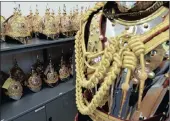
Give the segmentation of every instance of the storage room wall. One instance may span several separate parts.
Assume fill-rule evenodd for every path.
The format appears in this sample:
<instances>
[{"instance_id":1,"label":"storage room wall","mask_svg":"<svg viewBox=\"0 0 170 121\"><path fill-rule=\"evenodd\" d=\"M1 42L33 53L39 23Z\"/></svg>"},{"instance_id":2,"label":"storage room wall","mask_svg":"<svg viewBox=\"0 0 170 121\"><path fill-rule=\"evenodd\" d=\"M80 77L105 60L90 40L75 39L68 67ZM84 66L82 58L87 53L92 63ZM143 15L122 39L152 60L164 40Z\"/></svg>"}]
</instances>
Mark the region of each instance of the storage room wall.
<instances>
[{"instance_id":1,"label":"storage room wall","mask_svg":"<svg viewBox=\"0 0 170 121\"><path fill-rule=\"evenodd\" d=\"M22 13L24 16L29 14L30 6L33 12L35 12L36 7L36 3L38 6L39 12L41 16L43 16L46 8L47 3L48 3L49 8L52 10L53 9L56 14L60 5L61 11L64 3L66 6L67 11L69 14L69 11L78 5L78 6L80 10L81 6L87 7L90 6L92 7L95 3L95 2L15 2L17 3L11 2L1 2L1 15L5 17L6 18L13 14L13 9L16 5L20 4L20 6ZM13 62L13 58L16 58L17 60L19 65L24 71L26 73L30 72L30 68L33 63L35 63L36 59L36 57L38 54L41 60L43 59L42 49L38 51L34 51L11 55L1 55L1 70L5 72L9 72L9 70L12 66ZM51 48L47 50L50 52L48 53L52 55L53 59L59 59L61 55L61 50L65 49L64 52L68 52L71 47L67 47L73 45L71 44L68 45L58 46L55 48Z\"/></svg>"}]
</instances>

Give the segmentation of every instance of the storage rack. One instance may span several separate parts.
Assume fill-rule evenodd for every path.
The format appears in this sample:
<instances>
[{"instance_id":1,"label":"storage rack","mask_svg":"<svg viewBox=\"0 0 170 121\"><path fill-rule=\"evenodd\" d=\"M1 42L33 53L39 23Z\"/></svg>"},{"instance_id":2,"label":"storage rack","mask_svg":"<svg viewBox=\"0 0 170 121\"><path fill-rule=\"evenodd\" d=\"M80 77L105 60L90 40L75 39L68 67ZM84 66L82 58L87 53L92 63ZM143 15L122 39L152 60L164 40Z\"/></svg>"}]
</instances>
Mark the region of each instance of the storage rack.
<instances>
[{"instance_id":1,"label":"storage rack","mask_svg":"<svg viewBox=\"0 0 170 121\"><path fill-rule=\"evenodd\" d=\"M20 100L16 101L11 101L4 104L0 106L0 121L73 121L77 111L76 109L75 102L75 89L74 85L75 81L75 77L64 83L62 83L57 86L53 88L49 88L47 87L43 88L40 92L36 93L32 93L27 95L24 95ZM3 56L4 55L8 55L26 52L38 50L43 50L43 53L44 61L48 55L47 54L47 49L53 47L61 46L63 44L72 43L74 46L74 42L75 38L74 37L70 37L68 38L60 38L57 40L51 40L53 41L45 40L33 39L32 43L30 44L23 45L17 44L10 44L5 42L1 43L1 60Z\"/></svg>"}]
</instances>

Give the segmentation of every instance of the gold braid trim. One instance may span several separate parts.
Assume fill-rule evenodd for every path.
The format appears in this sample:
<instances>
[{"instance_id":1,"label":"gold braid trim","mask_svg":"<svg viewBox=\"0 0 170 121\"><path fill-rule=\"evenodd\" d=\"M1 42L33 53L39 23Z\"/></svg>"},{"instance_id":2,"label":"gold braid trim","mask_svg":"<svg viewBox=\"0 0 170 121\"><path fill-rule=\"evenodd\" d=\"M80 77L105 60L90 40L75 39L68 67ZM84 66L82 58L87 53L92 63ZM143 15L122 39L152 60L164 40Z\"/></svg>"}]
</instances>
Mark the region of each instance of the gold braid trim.
<instances>
[{"instance_id":1,"label":"gold braid trim","mask_svg":"<svg viewBox=\"0 0 170 121\"><path fill-rule=\"evenodd\" d=\"M169 29L167 30L164 32L163 32L157 36L152 39L152 41L147 42L145 45L145 50L146 48L145 54L147 54L148 53L159 45L168 40L169 38Z\"/></svg>"},{"instance_id":2,"label":"gold braid trim","mask_svg":"<svg viewBox=\"0 0 170 121\"><path fill-rule=\"evenodd\" d=\"M84 81L82 77L84 77L83 70L84 72L84 65L83 63L84 61L82 57L83 53L83 50L85 53L85 49L81 49L81 45L84 45L83 41L79 41L82 39L81 36L81 32L82 28L79 29L81 30L77 33L76 40L76 45L75 43L76 51L76 67L77 71L76 88L76 100L77 106L81 113L84 114L89 114L93 113L94 110L102 103L103 103L102 99L107 93L109 89L109 87L112 83L116 76L115 74L118 74L120 72L120 68L121 64L120 61L117 61L113 63L113 67L111 68L109 72L114 74L109 78L108 77L103 80L105 80L103 86L101 86L101 87L94 97L91 102L88 106L85 106L84 102L83 101L82 90L80 84L81 80L83 83ZM88 11L86 15L83 17L85 17L84 20L86 21L91 13L94 11L96 11L100 8L104 6L104 3L98 3L94 9ZM113 60L113 56L112 53L108 54L105 52L108 55L105 58L110 59L110 61ZM113 51L111 50L115 48L113 47L116 47L116 44L113 45L111 44L108 49L105 50L109 51ZM115 56L115 60L120 60L120 57L118 54L116 55ZM101 59L105 62L102 64L106 65L107 61L104 61L104 59ZM105 69L104 65L103 68ZM102 66L101 63L100 65ZM116 43L116 41L114 42ZM111 56L109 55L111 54ZM118 57L119 59L117 59ZM92 84L94 83L90 83ZM93 86L95 85L91 85ZM118 71L115 71L116 70Z\"/></svg>"},{"instance_id":3,"label":"gold braid trim","mask_svg":"<svg viewBox=\"0 0 170 121\"><path fill-rule=\"evenodd\" d=\"M83 87L88 88L90 89L95 87L98 83L101 78L102 80L104 73L105 75L106 69L103 65L107 65L105 66L108 67L110 66L110 63L112 59L110 55L114 54L115 51L114 47L110 46L108 46L110 47L106 49L104 53L107 53L109 57L103 57L102 61L101 62L97 68L96 66L96 71L92 77L88 80L86 80L86 79L83 71L81 74L82 76L83 74L83 76L80 82ZM89 10L84 16L84 18L83 18L81 23L86 23L87 20L90 15L95 11L96 11L105 5L105 3L104 2L100 2L96 4L94 8ZM82 47L82 48L83 53L82 54L84 57L90 55L92 55L87 52L86 52L84 40L84 38L80 38L82 39L80 43L81 43ZM77 35L78 36L84 37L84 29L85 25L86 24L82 25L81 24L80 31ZM81 69L84 71L84 66L82 63ZM93 57L99 55L97 54L93 55L91 56ZM82 35L79 35L78 34L80 34L81 31ZM85 63L86 63L84 59L83 61ZM110 51L108 50L112 50L113 51ZM87 66L89 66L88 63ZM108 52L109 51L109 54Z\"/></svg>"},{"instance_id":4,"label":"gold braid trim","mask_svg":"<svg viewBox=\"0 0 170 121\"><path fill-rule=\"evenodd\" d=\"M141 36L142 35L137 36L139 35L136 36L141 38L140 39L144 42L144 40L146 40L149 36L154 34L156 32L166 27L167 26L169 26L169 15L168 15L163 22L153 28L147 32L143 35Z\"/></svg>"}]
</instances>

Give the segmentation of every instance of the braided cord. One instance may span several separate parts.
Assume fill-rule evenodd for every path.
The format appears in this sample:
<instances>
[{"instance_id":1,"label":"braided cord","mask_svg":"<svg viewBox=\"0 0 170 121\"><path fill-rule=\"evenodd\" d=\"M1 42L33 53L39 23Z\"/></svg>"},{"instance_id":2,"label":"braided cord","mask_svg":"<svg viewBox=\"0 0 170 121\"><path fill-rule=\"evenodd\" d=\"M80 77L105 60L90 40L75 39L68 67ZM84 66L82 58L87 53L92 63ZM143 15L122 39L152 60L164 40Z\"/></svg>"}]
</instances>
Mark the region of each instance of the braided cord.
<instances>
[{"instance_id":1,"label":"braided cord","mask_svg":"<svg viewBox=\"0 0 170 121\"><path fill-rule=\"evenodd\" d=\"M106 96L107 97L110 87L114 82L117 76L120 72L120 70L122 66L122 57L124 57L123 63L123 67L129 68L131 70L134 70L135 66L136 66L135 61L136 60L134 55L132 52L128 52L131 50L129 49L123 53L124 56L122 56L123 49L119 49L118 43L114 38L112 43L108 45L104 51L104 53L101 61L96 69L96 70L92 77L88 80L86 80L84 73L84 71L85 67L84 67L86 51L83 36L84 38L84 27L81 23L85 23L92 12L96 11L100 8L104 6L104 3L98 4L96 4L96 5L93 9L89 10L80 23L81 24L80 31L79 30L76 36L75 48L76 56L76 73L77 71L76 80L76 101L77 107L80 112L85 115L89 115L93 113L96 109L98 107L103 105L108 100L104 100ZM88 102L84 100L82 93L82 87L90 88L94 88L103 77L104 81L100 87L89 104L86 103ZM130 70L128 76L129 75L126 80L129 80L130 76ZM134 48L135 52L139 48ZM125 91L129 88L124 88ZM125 83L128 84L128 81ZM104 74L106 75L104 78ZM137 53L138 55L138 50Z\"/></svg>"},{"instance_id":2,"label":"braided cord","mask_svg":"<svg viewBox=\"0 0 170 121\"><path fill-rule=\"evenodd\" d=\"M100 2L95 5L95 7L91 9L85 14L80 22L80 30L77 32L75 44L76 68L76 101L77 107L80 112L81 113L85 115L92 115L96 109L96 108L101 106L105 104L107 101L109 94L109 90L111 85L114 84L115 80L119 74L122 67L123 68L127 68L128 70L125 81L122 85L123 95L121 106L121 110L122 109L129 87L130 77L132 72L136 68L137 62L137 58L141 59L140 60L141 68L141 74L139 78L140 79L138 107L139 110L142 97L145 81L147 77L147 73L145 71L145 63L144 56L146 47L144 45L142 41L140 41L138 36L132 37L128 39L128 45L125 47L121 46L120 43L118 43L121 36L113 39L110 44L106 46L105 50L99 53L95 54L87 52L86 51L84 39L84 35L85 25L90 15L104 6L105 4L104 2ZM98 84L100 79L104 80L99 89L93 97L91 101L92 102L87 102L85 98L83 97L82 92L82 87L84 87L88 89L92 89L93 88ZM89 65L86 61L86 57L89 58L95 57L102 54L102 60L101 60L98 65L94 68ZM94 74L87 80L85 76L84 72L86 68L85 65L95 70Z\"/></svg>"},{"instance_id":3,"label":"braided cord","mask_svg":"<svg viewBox=\"0 0 170 121\"><path fill-rule=\"evenodd\" d=\"M80 67L82 68L80 69L83 70L83 71L81 71L81 75L83 75L81 80L80 82L83 87L90 89L95 87L103 77L106 71L107 71L106 69L110 66L111 62L112 60L113 62L113 54L116 52L115 47L116 46L108 46L105 50L104 52L100 52L99 54L95 54L90 57L96 56L100 54L104 53L104 57L103 55L101 62L100 61L99 66L96 67L95 72L92 77L88 80L86 80L84 73L83 74L84 69L84 65ZM96 11L104 6L105 4L104 2L100 2L96 4L94 8L91 9L85 14L83 19L82 20L83 23L85 23L90 15L95 11ZM86 52L84 40L85 39L81 38L83 40L81 41L82 49L83 53L82 54L84 57L84 59L86 55L88 55L90 54ZM82 37L84 37L84 25L83 24L80 28L80 31L83 31L82 33ZM84 63L89 67L93 69L94 69L94 68L87 64L86 61L87 60L83 60ZM116 43L116 42L117 41L113 42ZM81 36L80 34L79 36Z\"/></svg>"}]
</instances>

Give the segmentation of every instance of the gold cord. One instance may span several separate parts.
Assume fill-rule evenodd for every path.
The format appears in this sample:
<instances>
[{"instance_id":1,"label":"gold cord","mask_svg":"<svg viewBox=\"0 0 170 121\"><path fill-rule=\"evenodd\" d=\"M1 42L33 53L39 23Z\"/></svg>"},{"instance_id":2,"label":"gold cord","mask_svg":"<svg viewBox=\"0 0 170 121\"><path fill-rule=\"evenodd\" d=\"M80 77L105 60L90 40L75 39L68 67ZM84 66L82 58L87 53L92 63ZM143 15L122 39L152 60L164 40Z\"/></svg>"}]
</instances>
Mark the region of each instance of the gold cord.
<instances>
[{"instance_id":1,"label":"gold cord","mask_svg":"<svg viewBox=\"0 0 170 121\"><path fill-rule=\"evenodd\" d=\"M119 41L119 37L111 40L113 41L107 46L103 52L95 54L87 52L86 51L84 37L84 27L90 15L104 6L106 4L103 2L99 2L83 16L83 18L80 22L80 30L77 32L75 44L76 68L76 101L77 107L80 112L81 113L85 115L91 115L96 111L97 107L100 107L105 104L108 100L109 93L108 93L111 85L114 84L115 80L119 74L122 67L123 68L127 68L128 70L127 74L126 79L122 86L123 94L122 103L122 107L125 100L127 91L129 88L129 84L131 73L136 68L137 62L137 58L139 58L142 69L140 79L140 87L138 104L138 108L140 108L140 104L144 86L147 75L145 71L145 64L144 55L148 48L145 48L145 47L141 38L137 37L130 37L127 42L129 44L125 47L120 45ZM103 82L98 90L91 100L91 102L87 102L85 98L83 97L82 93L82 87L89 89L90 89L94 88L102 78ZM86 57L90 57L88 58L99 56L97 55L102 55L102 58L98 65L94 68L87 63L86 61ZM95 70L94 74L88 79L85 78L85 74L84 73L86 68L85 65ZM166 40L161 40L161 42L165 41Z\"/></svg>"}]
</instances>

